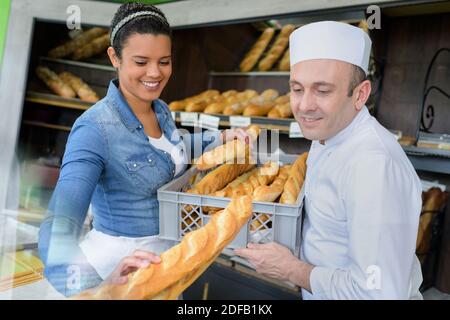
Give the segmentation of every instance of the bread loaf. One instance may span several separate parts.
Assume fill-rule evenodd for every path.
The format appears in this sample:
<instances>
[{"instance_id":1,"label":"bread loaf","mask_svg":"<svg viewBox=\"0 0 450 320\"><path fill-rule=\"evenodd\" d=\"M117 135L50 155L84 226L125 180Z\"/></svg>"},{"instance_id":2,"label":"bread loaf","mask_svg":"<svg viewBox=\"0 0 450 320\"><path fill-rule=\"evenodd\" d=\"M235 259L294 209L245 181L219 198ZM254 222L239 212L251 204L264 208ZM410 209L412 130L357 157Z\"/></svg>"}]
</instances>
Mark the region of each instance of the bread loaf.
<instances>
[{"instance_id":1,"label":"bread loaf","mask_svg":"<svg viewBox=\"0 0 450 320\"><path fill-rule=\"evenodd\" d=\"M57 59L65 57L71 54L78 48L82 47L90 42L95 39L107 33L108 29L95 27L84 32L77 36L73 39L49 51L48 53L48 57Z\"/></svg>"},{"instance_id":2,"label":"bread loaf","mask_svg":"<svg viewBox=\"0 0 450 320\"><path fill-rule=\"evenodd\" d=\"M245 116L266 116L270 110L274 108L274 103L270 103L258 104L251 103L244 109L243 114Z\"/></svg>"},{"instance_id":3,"label":"bread loaf","mask_svg":"<svg viewBox=\"0 0 450 320\"><path fill-rule=\"evenodd\" d=\"M423 255L428 253L430 249L432 237L432 223L434 214L439 214L439 211L443 210L447 202L448 194L445 192L443 192L438 188L433 187L423 194L423 202L422 213L420 217L419 223L418 234L416 245L416 253Z\"/></svg>"},{"instance_id":4,"label":"bread loaf","mask_svg":"<svg viewBox=\"0 0 450 320\"><path fill-rule=\"evenodd\" d=\"M225 115L238 115L242 114L245 109L247 105L246 103L234 103L236 104L229 105L224 108L223 113Z\"/></svg>"},{"instance_id":5,"label":"bread loaf","mask_svg":"<svg viewBox=\"0 0 450 320\"><path fill-rule=\"evenodd\" d=\"M240 163L244 162L244 161L248 163L251 159L247 159L249 156L249 149L245 142L237 139L228 142L202 154L194 163L196 164L198 170L202 171L207 170L211 168L220 164L229 163ZM260 130L258 126L252 125L246 130L251 140L250 143L256 140L259 134Z\"/></svg>"},{"instance_id":6,"label":"bread loaf","mask_svg":"<svg viewBox=\"0 0 450 320\"><path fill-rule=\"evenodd\" d=\"M269 161L262 166L258 168L253 174L249 176L247 180L240 184L231 188L230 192L232 197L243 195L252 195L255 188L269 184L274 180L278 173L279 167L278 163Z\"/></svg>"},{"instance_id":7,"label":"bread loaf","mask_svg":"<svg viewBox=\"0 0 450 320\"><path fill-rule=\"evenodd\" d=\"M253 197L254 201L258 201L273 202L280 196L284 189L284 186L289 176L290 171L292 166L290 165L286 165L281 167L279 171L278 175L275 179L272 184L268 185L260 186L256 187L253 193Z\"/></svg>"},{"instance_id":8,"label":"bread loaf","mask_svg":"<svg viewBox=\"0 0 450 320\"><path fill-rule=\"evenodd\" d=\"M252 213L252 199L248 196L234 198L225 209L213 215L206 225L185 235L180 244L171 248L160 255L161 260L160 264L152 264L146 268L142 268L129 275L127 284L121 285L104 285L86 291L75 297L75 299L175 299L200 276L222 251L235 237L243 226L247 223Z\"/></svg>"},{"instance_id":9,"label":"bread loaf","mask_svg":"<svg viewBox=\"0 0 450 320\"><path fill-rule=\"evenodd\" d=\"M99 99L95 91L94 91L80 78L69 72L63 72L59 74L60 79L65 83L71 86L73 90L77 93L81 100L94 103L98 101Z\"/></svg>"},{"instance_id":10,"label":"bread loaf","mask_svg":"<svg viewBox=\"0 0 450 320\"><path fill-rule=\"evenodd\" d=\"M38 66L35 71L37 75L53 92L62 97L67 98L74 98L76 95L75 91L67 84L62 81L55 72L46 67Z\"/></svg>"},{"instance_id":11,"label":"bread loaf","mask_svg":"<svg viewBox=\"0 0 450 320\"><path fill-rule=\"evenodd\" d=\"M107 49L110 44L110 39L109 34L105 34L101 36L88 43L83 46L78 48L73 52L72 59L76 60L80 60L88 58L96 55L103 52Z\"/></svg>"},{"instance_id":12,"label":"bread loaf","mask_svg":"<svg viewBox=\"0 0 450 320\"><path fill-rule=\"evenodd\" d=\"M226 103L222 102L217 102L210 104L204 109L204 113L211 114L218 114L222 113L226 106Z\"/></svg>"},{"instance_id":13,"label":"bread loaf","mask_svg":"<svg viewBox=\"0 0 450 320\"><path fill-rule=\"evenodd\" d=\"M270 118L289 118L293 116L292 110L289 102L287 103L275 106L272 110L270 110L267 116Z\"/></svg>"},{"instance_id":14,"label":"bread loaf","mask_svg":"<svg viewBox=\"0 0 450 320\"><path fill-rule=\"evenodd\" d=\"M171 102L168 106L171 111L183 111L185 109L186 105L186 101L185 100L181 100L179 101L175 101Z\"/></svg>"},{"instance_id":15,"label":"bread loaf","mask_svg":"<svg viewBox=\"0 0 450 320\"><path fill-rule=\"evenodd\" d=\"M225 187L229 183L242 174L255 167L255 164L250 164L224 164L207 174L201 181L196 184L193 188L196 194L208 195Z\"/></svg>"},{"instance_id":16,"label":"bread loaf","mask_svg":"<svg viewBox=\"0 0 450 320\"><path fill-rule=\"evenodd\" d=\"M284 186L283 192L280 198L280 203L287 204L295 204L298 196L303 184L305 178L306 172L306 160L309 152L305 152L298 157L290 169L289 176Z\"/></svg>"},{"instance_id":17,"label":"bread loaf","mask_svg":"<svg viewBox=\"0 0 450 320\"><path fill-rule=\"evenodd\" d=\"M268 28L264 30L264 31L256 42L251 49L245 56L240 64L240 68L241 72L247 72L251 70L255 65L263 53L270 42L276 31L272 28Z\"/></svg>"},{"instance_id":18,"label":"bread loaf","mask_svg":"<svg viewBox=\"0 0 450 320\"><path fill-rule=\"evenodd\" d=\"M280 61L278 69L280 70L278 71L290 71L290 53L289 49L287 49L284 54Z\"/></svg>"},{"instance_id":19,"label":"bread loaf","mask_svg":"<svg viewBox=\"0 0 450 320\"><path fill-rule=\"evenodd\" d=\"M289 36L294 30L296 26L289 24L283 27L269 51L263 59L259 63L257 68L261 71L266 71L270 70L276 61L278 60L285 50L288 44L289 40Z\"/></svg>"}]
</instances>

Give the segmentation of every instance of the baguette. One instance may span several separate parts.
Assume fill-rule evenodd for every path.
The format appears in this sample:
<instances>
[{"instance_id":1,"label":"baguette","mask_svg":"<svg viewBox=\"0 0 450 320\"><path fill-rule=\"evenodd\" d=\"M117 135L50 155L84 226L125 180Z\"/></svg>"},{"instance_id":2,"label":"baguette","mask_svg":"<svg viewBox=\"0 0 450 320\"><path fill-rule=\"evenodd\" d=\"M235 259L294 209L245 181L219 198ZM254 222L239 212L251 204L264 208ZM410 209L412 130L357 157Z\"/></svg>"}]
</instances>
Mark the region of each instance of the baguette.
<instances>
[{"instance_id":1,"label":"baguette","mask_svg":"<svg viewBox=\"0 0 450 320\"><path fill-rule=\"evenodd\" d=\"M82 47L90 42L96 38L99 37L108 32L108 30L103 28L94 27L82 33L78 36L74 38L74 39L54 48L48 52L48 57L57 59L65 57L71 54L78 48Z\"/></svg>"},{"instance_id":2,"label":"baguette","mask_svg":"<svg viewBox=\"0 0 450 320\"><path fill-rule=\"evenodd\" d=\"M279 71L290 71L290 53L289 49L287 49L284 54L280 61L279 65L278 67Z\"/></svg>"},{"instance_id":3,"label":"baguette","mask_svg":"<svg viewBox=\"0 0 450 320\"><path fill-rule=\"evenodd\" d=\"M69 72L63 72L59 74L60 79L67 84L70 85L80 98L81 100L94 103L98 101L99 99L95 91L94 91L80 78Z\"/></svg>"},{"instance_id":4,"label":"baguette","mask_svg":"<svg viewBox=\"0 0 450 320\"><path fill-rule=\"evenodd\" d=\"M243 114L245 116L266 116L274 107L274 103L256 104L251 103L244 109Z\"/></svg>"},{"instance_id":5,"label":"baguette","mask_svg":"<svg viewBox=\"0 0 450 320\"><path fill-rule=\"evenodd\" d=\"M78 48L73 52L72 59L76 60L80 60L88 58L96 55L103 52L109 47L110 43L110 39L109 34L105 34L101 36L93 40L93 41Z\"/></svg>"},{"instance_id":6,"label":"baguette","mask_svg":"<svg viewBox=\"0 0 450 320\"><path fill-rule=\"evenodd\" d=\"M222 102L216 102L209 105L205 108L203 112L209 114L217 114L222 113L226 106L226 104Z\"/></svg>"},{"instance_id":7,"label":"baguette","mask_svg":"<svg viewBox=\"0 0 450 320\"><path fill-rule=\"evenodd\" d=\"M62 97L67 98L75 98L76 94L74 90L60 79L57 74L48 68L42 66L38 66L35 71L37 75L53 92Z\"/></svg>"},{"instance_id":8,"label":"baguette","mask_svg":"<svg viewBox=\"0 0 450 320\"><path fill-rule=\"evenodd\" d=\"M293 116L292 110L289 102L284 104L275 106L268 114L267 116L270 118L289 118Z\"/></svg>"},{"instance_id":9,"label":"baguette","mask_svg":"<svg viewBox=\"0 0 450 320\"><path fill-rule=\"evenodd\" d=\"M289 24L283 27L280 32L274 43L265 57L259 62L258 67L259 71L267 71L271 69L274 64L280 57L285 50L288 45L289 40L289 36L294 30L296 26Z\"/></svg>"},{"instance_id":10,"label":"baguette","mask_svg":"<svg viewBox=\"0 0 450 320\"><path fill-rule=\"evenodd\" d=\"M242 114L245 109L247 105L246 103L234 103L236 104L229 105L224 108L223 113L225 115L238 115Z\"/></svg>"},{"instance_id":11,"label":"baguette","mask_svg":"<svg viewBox=\"0 0 450 320\"><path fill-rule=\"evenodd\" d=\"M295 204L298 196L303 184L305 178L306 172L306 160L309 152L305 152L299 156L294 163L290 169L289 176L284 186L283 192L280 199L280 203L287 204Z\"/></svg>"},{"instance_id":12,"label":"baguette","mask_svg":"<svg viewBox=\"0 0 450 320\"><path fill-rule=\"evenodd\" d=\"M246 161L249 154L249 149L245 142L237 139L228 142L202 154L194 163L196 164L198 170L201 171L207 170L211 168L220 164L229 163L233 162L238 163L245 160ZM255 125L251 125L247 130L247 132L251 139L250 143L254 142L257 138L260 131L259 126Z\"/></svg>"},{"instance_id":13,"label":"baguette","mask_svg":"<svg viewBox=\"0 0 450 320\"><path fill-rule=\"evenodd\" d=\"M276 31L272 28L266 28L259 38L248 53L246 54L244 58L240 64L240 72L247 72L251 70L255 65L263 53L273 37Z\"/></svg>"},{"instance_id":14,"label":"baguette","mask_svg":"<svg viewBox=\"0 0 450 320\"><path fill-rule=\"evenodd\" d=\"M240 175L250 170L255 167L255 164L223 164L209 173L199 182L193 187L193 193L204 195L208 195L221 189Z\"/></svg>"},{"instance_id":15,"label":"baguette","mask_svg":"<svg viewBox=\"0 0 450 320\"><path fill-rule=\"evenodd\" d=\"M433 215L436 214L444 208L447 201L448 194L445 192L443 192L438 188L433 187L423 194L423 202L422 213L420 217L419 224L417 240L416 245L416 252L423 255L428 253L430 249L432 237L432 225Z\"/></svg>"},{"instance_id":16,"label":"baguette","mask_svg":"<svg viewBox=\"0 0 450 320\"><path fill-rule=\"evenodd\" d=\"M185 110L186 105L186 101L185 100L181 100L179 101L175 101L171 102L168 106L171 111L181 111Z\"/></svg>"},{"instance_id":17,"label":"baguette","mask_svg":"<svg viewBox=\"0 0 450 320\"><path fill-rule=\"evenodd\" d=\"M253 193L253 197L254 201L274 202L281 194L284 190L284 186L289 176L289 173L292 166L290 165L286 165L279 169L278 175L275 179L272 184L268 185L260 186L256 187Z\"/></svg>"},{"instance_id":18,"label":"baguette","mask_svg":"<svg viewBox=\"0 0 450 320\"><path fill-rule=\"evenodd\" d=\"M269 184L274 180L278 173L279 169L279 165L275 162L269 161L262 166L257 169L246 181L242 183L237 186L231 188L230 192L233 197L237 196L246 195L252 195L255 188Z\"/></svg>"},{"instance_id":19,"label":"baguette","mask_svg":"<svg viewBox=\"0 0 450 320\"><path fill-rule=\"evenodd\" d=\"M252 213L252 201L250 196L234 198L225 209L211 216L211 220L204 226L185 235L180 244L173 247L161 254L161 262L138 270L128 276L128 283L121 285L103 285L86 291L75 297L77 299L175 299L201 275L223 250L236 236L240 230L248 221Z\"/></svg>"}]
</instances>

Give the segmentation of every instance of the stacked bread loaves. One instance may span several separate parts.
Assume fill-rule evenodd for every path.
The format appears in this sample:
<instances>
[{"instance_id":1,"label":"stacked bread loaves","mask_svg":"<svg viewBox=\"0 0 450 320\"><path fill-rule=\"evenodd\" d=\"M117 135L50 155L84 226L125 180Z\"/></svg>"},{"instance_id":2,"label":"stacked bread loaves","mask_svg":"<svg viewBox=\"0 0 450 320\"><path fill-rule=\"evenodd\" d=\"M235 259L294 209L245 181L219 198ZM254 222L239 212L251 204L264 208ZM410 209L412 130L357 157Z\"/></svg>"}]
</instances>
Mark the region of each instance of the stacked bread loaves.
<instances>
[{"instance_id":1,"label":"stacked bread loaves","mask_svg":"<svg viewBox=\"0 0 450 320\"><path fill-rule=\"evenodd\" d=\"M55 93L60 96L66 98L74 98L77 96L84 101L93 103L97 102L99 98L95 91L92 90L82 79L67 71L57 74L48 68L43 66L38 66L36 69L36 73L39 78Z\"/></svg>"}]
</instances>

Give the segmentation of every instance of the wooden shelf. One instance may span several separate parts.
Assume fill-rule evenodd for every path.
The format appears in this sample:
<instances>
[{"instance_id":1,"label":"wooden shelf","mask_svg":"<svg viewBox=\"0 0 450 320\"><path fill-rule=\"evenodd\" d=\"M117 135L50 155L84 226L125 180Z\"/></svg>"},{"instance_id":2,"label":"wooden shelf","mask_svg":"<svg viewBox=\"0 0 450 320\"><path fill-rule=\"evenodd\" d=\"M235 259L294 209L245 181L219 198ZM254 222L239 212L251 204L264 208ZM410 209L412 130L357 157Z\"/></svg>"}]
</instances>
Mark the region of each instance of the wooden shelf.
<instances>
[{"instance_id":1,"label":"wooden shelf","mask_svg":"<svg viewBox=\"0 0 450 320\"><path fill-rule=\"evenodd\" d=\"M45 128L52 129L69 132L71 131L71 127L67 126L58 125L37 121L23 120L23 124L31 126L41 127Z\"/></svg>"},{"instance_id":2,"label":"wooden shelf","mask_svg":"<svg viewBox=\"0 0 450 320\"><path fill-rule=\"evenodd\" d=\"M115 68L111 66L89 62L76 61L72 60L64 59L56 59L42 56L39 58L41 62L46 62L57 63L67 65L92 69L106 71L112 72L116 72Z\"/></svg>"},{"instance_id":3,"label":"wooden shelf","mask_svg":"<svg viewBox=\"0 0 450 320\"><path fill-rule=\"evenodd\" d=\"M266 72L262 71L240 72L214 72L214 71L209 73L210 76L215 77L234 77L238 76L251 77L289 77L291 72L287 71L268 71Z\"/></svg>"},{"instance_id":4,"label":"wooden shelf","mask_svg":"<svg viewBox=\"0 0 450 320\"><path fill-rule=\"evenodd\" d=\"M32 91L28 91L25 100L29 102L58 107L71 109L82 110L87 110L94 104L92 103L85 102L79 99L68 99L64 98L51 94L41 93Z\"/></svg>"}]
</instances>

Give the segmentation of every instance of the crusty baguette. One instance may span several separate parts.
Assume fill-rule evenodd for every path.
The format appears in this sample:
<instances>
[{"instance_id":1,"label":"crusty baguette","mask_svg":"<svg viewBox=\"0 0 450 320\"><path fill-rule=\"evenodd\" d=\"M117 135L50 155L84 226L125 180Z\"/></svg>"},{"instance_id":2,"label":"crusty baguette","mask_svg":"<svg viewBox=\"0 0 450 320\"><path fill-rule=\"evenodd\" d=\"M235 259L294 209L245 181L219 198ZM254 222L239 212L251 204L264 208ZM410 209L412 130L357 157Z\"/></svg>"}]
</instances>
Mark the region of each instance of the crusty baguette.
<instances>
[{"instance_id":1,"label":"crusty baguette","mask_svg":"<svg viewBox=\"0 0 450 320\"><path fill-rule=\"evenodd\" d=\"M194 163L196 164L198 170L202 171L207 170L218 165L226 163L241 163L247 160L249 153L249 149L245 142L237 139L228 142L202 154ZM250 143L254 142L257 138L260 131L259 126L255 125L252 125L246 130L249 135L251 140Z\"/></svg>"},{"instance_id":2,"label":"crusty baguette","mask_svg":"<svg viewBox=\"0 0 450 320\"><path fill-rule=\"evenodd\" d=\"M284 186L283 192L280 198L280 203L287 204L295 204L298 196L303 184L305 178L306 172L306 160L309 152L305 152L299 156L294 163L290 169L289 176Z\"/></svg>"},{"instance_id":3,"label":"crusty baguette","mask_svg":"<svg viewBox=\"0 0 450 320\"><path fill-rule=\"evenodd\" d=\"M255 188L272 183L277 175L279 170L279 165L275 162L269 161L260 167L242 183L236 186L233 186L230 191L232 197L243 195L252 195Z\"/></svg>"},{"instance_id":4,"label":"crusty baguette","mask_svg":"<svg viewBox=\"0 0 450 320\"><path fill-rule=\"evenodd\" d=\"M289 49L287 49L284 54L280 61L279 65L278 67L279 71L290 71L290 53Z\"/></svg>"},{"instance_id":5,"label":"crusty baguette","mask_svg":"<svg viewBox=\"0 0 450 320\"><path fill-rule=\"evenodd\" d=\"M185 110L186 105L186 101L185 100L181 100L179 101L175 101L171 102L168 106L171 111L181 111Z\"/></svg>"},{"instance_id":6,"label":"crusty baguette","mask_svg":"<svg viewBox=\"0 0 450 320\"><path fill-rule=\"evenodd\" d=\"M98 101L100 99L99 98L95 91L94 91L80 78L69 72L66 71L59 74L60 79L67 84L70 85L80 98L81 100L94 103Z\"/></svg>"},{"instance_id":7,"label":"crusty baguette","mask_svg":"<svg viewBox=\"0 0 450 320\"><path fill-rule=\"evenodd\" d=\"M267 115L270 118L289 118L293 116L292 110L289 102L287 103L275 106L273 109L271 109Z\"/></svg>"},{"instance_id":8,"label":"crusty baguette","mask_svg":"<svg viewBox=\"0 0 450 320\"><path fill-rule=\"evenodd\" d=\"M258 201L273 202L280 196L284 189L284 186L289 176L290 171L292 166L290 165L286 165L281 167L279 171L278 175L273 182L269 185L260 186L256 187L253 193L253 200Z\"/></svg>"},{"instance_id":9,"label":"crusty baguette","mask_svg":"<svg viewBox=\"0 0 450 320\"><path fill-rule=\"evenodd\" d=\"M244 58L240 64L240 68L241 72L247 72L251 70L255 65L263 53L270 42L275 32L274 28L266 28L259 38L248 53L246 54Z\"/></svg>"},{"instance_id":10,"label":"crusty baguette","mask_svg":"<svg viewBox=\"0 0 450 320\"><path fill-rule=\"evenodd\" d=\"M283 27L269 51L263 59L259 63L257 68L261 71L266 71L270 70L277 60L278 60L285 50L288 44L289 40L289 36L294 30L296 26L289 24Z\"/></svg>"},{"instance_id":11,"label":"crusty baguette","mask_svg":"<svg viewBox=\"0 0 450 320\"><path fill-rule=\"evenodd\" d=\"M245 103L234 103L236 104L229 105L224 108L223 113L225 115L238 115L242 114L245 109L247 104Z\"/></svg>"},{"instance_id":12,"label":"crusty baguette","mask_svg":"<svg viewBox=\"0 0 450 320\"><path fill-rule=\"evenodd\" d=\"M110 39L109 34L105 34L101 36L86 44L85 45L78 48L73 52L72 59L76 60L80 60L88 58L96 55L103 52L107 49L110 44Z\"/></svg>"},{"instance_id":13,"label":"crusty baguette","mask_svg":"<svg viewBox=\"0 0 450 320\"><path fill-rule=\"evenodd\" d=\"M259 104L250 103L244 110L243 115L246 116L265 116L273 109L275 105L273 103L269 103Z\"/></svg>"},{"instance_id":14,"label":"crusty baguette","mask_svg":"<svg viewBox=\"0 0 450 320\"><path fill-rule=\"evenodd\" d=\"M204 195L208 195L225 187L229 183L242 174L255 167L255 164L224 164L210 172L197 183L193 188L196 191L193 193Z\"/></svg>"},{"instance_id":15,"label":"crusty baguette","mask_svg":"<svg viewBox=\"0 0 450 320\"><path fill-rule=\"evenodd\" d=\"M74 98L76 95L75 91L67 84L62 81L55 72L46 67L38 66L35 71L37 75L53 92L62 97L67 98Z\"/></svg>"},{"instance_id":16,"label":"crusty baguette","mask_svg":"<svg viewBox=\"0 0 450 320\"><path fill-rule=\"evenodd\" d=\"M204 109L203 113L213 114L217 114L222 113L226 106L226 103L222 102L215 102L210 104Z\"/></svg>"},{"instance_id":17,"label":"crusty baguette","mask_svg":"<svg viewBox=\"0 0 450 320\"><path fill-rule=\"evenodd\" d=\"M288 94L284 94L286 95L282 95L278 97L274 100L274 103L278 105L283 104L289 103L290 101L290 95Z\"/></svg>"},{"instance_id":18,"label":"crusty baguette","mask_svg":"<svg viewBox=\"0 0 450 320\"><path fill-rule=\"evenodd\" d=\"M96 38L101 36L109 31L107 29L103 28L94 27L84 32L77 36L73 39L59 46L54 48L47 53L50 58L56 58L56 59L65 57L71 54L78 48L82 47L90 42Z\"/></svg>"},{"instance_id":19,"label":"crusty baguette","mask_svg":"<svg viewBox=\"0 0 450 320\"><path fill-rule=\"evenodd\" d=\"M128 283L123 285L103 285L86 291L75 297L77 299L175 299L200 276L222 251L236 236L249 219L252 213L252 200L250 196L234 198L225 209L213 215L206 225L185 235L181 242L160 255L161 260L160 264L152 264L148 267L139 269L128 276Z\"/></svg>"}]
</instances>

